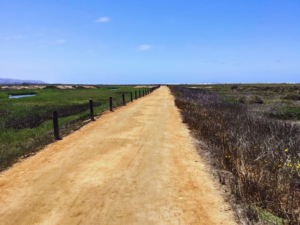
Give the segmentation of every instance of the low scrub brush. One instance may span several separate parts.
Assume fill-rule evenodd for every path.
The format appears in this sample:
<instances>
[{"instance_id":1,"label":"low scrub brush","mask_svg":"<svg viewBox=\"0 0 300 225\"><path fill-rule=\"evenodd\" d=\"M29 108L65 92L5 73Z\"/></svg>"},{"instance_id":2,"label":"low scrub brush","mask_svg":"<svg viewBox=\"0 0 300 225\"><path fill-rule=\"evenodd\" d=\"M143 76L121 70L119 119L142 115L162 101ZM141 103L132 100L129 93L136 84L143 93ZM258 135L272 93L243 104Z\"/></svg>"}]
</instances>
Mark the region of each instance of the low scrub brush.
<instances>
[{"instance_id":1,"label":"low scrub brush","mask_svg":"<svg viewBox=\"0 0 300 225\"><path fill-rule=\"evenodd\" d=\"M172 92L175 97L175 104L180 109L184 121L194 133L196 138L206 142L218 168L229 171L233 175L230 181L231 191L240 200L250 207L253 212L258 214L252 218L259 218L259 210L263 210L278 217L282 218L290 224L300 224L299 220L300 210L300 127L297 125L264 117L249 110L249 106L245 104L233 103L229 101L224 101L219 95L212 93L207 93L203 90L191 89L179 87L171 87Z\"/></svg>"}]
</instances>

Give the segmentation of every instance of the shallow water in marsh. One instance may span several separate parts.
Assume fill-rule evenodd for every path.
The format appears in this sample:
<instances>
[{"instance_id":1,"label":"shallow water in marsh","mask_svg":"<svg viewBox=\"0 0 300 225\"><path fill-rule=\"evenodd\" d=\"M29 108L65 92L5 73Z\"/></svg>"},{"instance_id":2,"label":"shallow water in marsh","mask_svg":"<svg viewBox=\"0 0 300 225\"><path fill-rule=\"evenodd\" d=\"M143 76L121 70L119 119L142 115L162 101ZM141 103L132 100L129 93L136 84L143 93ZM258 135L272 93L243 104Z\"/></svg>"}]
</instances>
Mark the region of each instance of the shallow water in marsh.
<instances>
[{"instance_id":1,"label":"shallow water in marsh","mask_svg":"<svg viewBox=\"0 0 300 225\"><path fill-rule=\"evenodd\" d=\"M17 98L30 97L36 96L36 94L32 94L30 95L9 95L9 98Z\"/></svg>"}]
</instances>

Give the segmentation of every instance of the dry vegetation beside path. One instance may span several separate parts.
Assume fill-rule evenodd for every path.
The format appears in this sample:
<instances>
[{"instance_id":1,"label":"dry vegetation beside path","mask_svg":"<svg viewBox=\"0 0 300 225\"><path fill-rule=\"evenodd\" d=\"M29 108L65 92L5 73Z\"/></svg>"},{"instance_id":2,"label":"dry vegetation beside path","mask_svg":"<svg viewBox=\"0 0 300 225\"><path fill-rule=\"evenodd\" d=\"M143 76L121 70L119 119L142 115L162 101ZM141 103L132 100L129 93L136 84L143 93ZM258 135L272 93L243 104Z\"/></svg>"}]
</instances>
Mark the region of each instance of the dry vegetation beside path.
<instances>
[{"instance_id":1,"label":"dry vegetation beside path","mask_svg":"<svg viewBox=\"0 0 300 225\"><path fill-rule=\"evenodd\" d=\"M172 91L176 98L175 102L177 107L181 110L183 120L190 128L197 139L205 142L208 146L206 153L210 156L211 163L218 174L221 184L229 184L229 192L243 208L249 224L263 223L272 224L291 224L296 225L300 224L300 157L299 153L300 147L300 126L289 122L284 122L265 117L252 110L249 105L225 101L221 95L202 89L193 89L178 87L171 87Z\"/></svg>"},{"instance_id":2,"label":"dry vegetation beside path","mask_svg":"<svg viewBox=\"0 0 300 225\"><path fill-rule=\"evenodd\" d=\"M218 93L223 99L225 101L234 103L237 102L250 105L250 109L271 118L279 119L284 120L300 121L300 84L215 84L211 85L207 85L191 86L186 85L185 87L196 89L203 89L208 91L212 93Z\"/></svg>"}]
</instances>

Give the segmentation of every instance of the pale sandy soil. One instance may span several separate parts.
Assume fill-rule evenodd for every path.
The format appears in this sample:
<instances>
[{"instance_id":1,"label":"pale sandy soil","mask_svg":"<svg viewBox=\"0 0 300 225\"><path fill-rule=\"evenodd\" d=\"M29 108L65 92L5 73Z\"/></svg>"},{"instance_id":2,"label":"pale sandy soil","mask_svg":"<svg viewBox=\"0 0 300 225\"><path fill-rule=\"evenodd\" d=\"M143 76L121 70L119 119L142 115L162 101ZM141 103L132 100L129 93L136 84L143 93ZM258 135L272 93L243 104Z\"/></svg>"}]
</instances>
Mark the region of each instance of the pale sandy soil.
<instances>
[{"instance_id":1,"label":"pale sandy soil","mask_svg":"<svg viewBox=\"0 0 300 225\"><path fill-rule=\"evenodd\" d=\"M96 224L138 224L142 225L165 224L235 224L232 212L228 210L229 206L224 201L194 148L189 132L181 122L179 114L174 105L173 99L167 87L161 87L153 93L126 106L105 114L95 122L91 123L60 141L50 145L36 155L29 158L11 168L0 175L0 225L34 224L63 225L85 224L89 225Z\"/></svg>"},{"instance_id":2,"label":"pale sandy soil","mask_svg":"<svg viewBox=\"0 0 300 225\"><path fill-rule=\"evenodd\" d=\"M55 86L59 89L74 89L73 86L57 85L59 86Z\"/></svg>"},{"instance_id":3,"label":"pale sandy soil","mask_svg":"<svg viewBox=\"0 0 300 225\"><path fill-rule=\"evenodd\" d=\"M136 86L133 88L153 88L155 86Z\"/></svg>"},{"instance_id":4,"label":"pale sandy soil","mask_svg":"<svg viewBox=\"0 0 300 225\"><path fill-rule=\"evenodd\" d=\"M84 88L89 89L96 89L96 87L92 86L83 86Z\"/></svg>"},{"instance_id":5,"label":"pale sandy soil","mask_svg":"<svg viewBox=\"0 0 300 225\"><path fill-rule=\"evenodd\" d=\"M2 89L13 90L29 89L31 90L38 89L42 89L46 87L47 86L35 85L31 85L29 86L1 86ZM57 85L56 87L59 89L76 89L73 86L69 85ZM84 85L86 86L81 86L87 89L96 89L96 87L92 86L88 86ZM78 87L77 85L76 87Z\"/></svg>"},{"instance_id":6,"label":"pale sandy soil","mask_svg":"<svg viewBox=\"0 0 300 225\"><path fill-rule=\"evenodd\" d=\"M203 87L199 86L197 87L188 87L191 88L209 88L207 89L213 88L211 86L207 87Z\"/></svg>"},{"instance_id":7,"label":"pale sandy soil","mask_svg":"<svg viewBox=\"0 0 300 225\"><path fill-rule=\"evenodd\" d=\"M42 89L46 87L47 86L35 85L31 85L29 86L0 86L2 89L14 90L29 89L33 90L34 89Z\"/></svg>"}]
</instances>

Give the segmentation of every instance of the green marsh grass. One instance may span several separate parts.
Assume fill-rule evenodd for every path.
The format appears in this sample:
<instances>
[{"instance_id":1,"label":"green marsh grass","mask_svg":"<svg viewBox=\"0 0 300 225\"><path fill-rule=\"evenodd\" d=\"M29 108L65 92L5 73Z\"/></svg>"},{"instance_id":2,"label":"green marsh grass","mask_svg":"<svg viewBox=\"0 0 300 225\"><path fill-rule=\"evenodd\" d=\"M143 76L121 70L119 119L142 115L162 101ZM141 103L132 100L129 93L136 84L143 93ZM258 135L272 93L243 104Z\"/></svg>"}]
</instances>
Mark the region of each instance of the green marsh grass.
<instances>
[{"instance_id":1,"label":"green marsh grass","mask_svg":"<svg viewBox=\"0 0 300 225\"><path fill-rule=\"evenodd\" d=\"M17 118L25 118L34 115L38 116L57 110L59 114L60 109L65 109L69 107L86 104L92 99L95 105L94 110L95 116L99 116L104 111L109 110L109 104L108 97L113 96L114 107L122 106L122 95L118 93L126 93L126 102L130 102L130 92L133 92L146 89L138 89L131 86L119 86L117 87L102 87L95 89L86 89L64 90L53 88L38 90L0 91L0 171L5 169L10 166L21 158L29 155L39 150L54 141L53 130L53 122L50 118L34 128L24 127L23 129L5 128L5 124L10 120ZM83 124L83 122L90 119L89 109L79 113L59 118L60 132L61 136L67 135L75 129ZM7 97L11 94L15 95L33 93L37 96L22 98L10 99ZM109 90L111 89L118 89L116 90Z\"/></svg>"}]
</instances>

